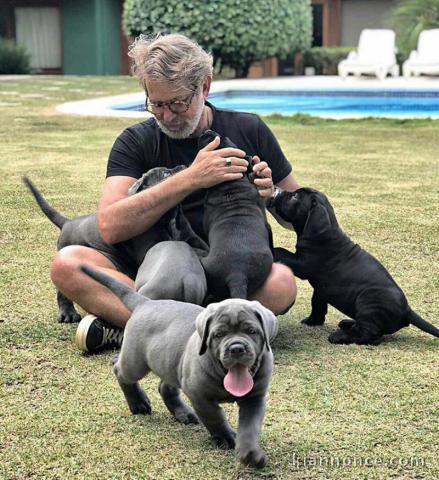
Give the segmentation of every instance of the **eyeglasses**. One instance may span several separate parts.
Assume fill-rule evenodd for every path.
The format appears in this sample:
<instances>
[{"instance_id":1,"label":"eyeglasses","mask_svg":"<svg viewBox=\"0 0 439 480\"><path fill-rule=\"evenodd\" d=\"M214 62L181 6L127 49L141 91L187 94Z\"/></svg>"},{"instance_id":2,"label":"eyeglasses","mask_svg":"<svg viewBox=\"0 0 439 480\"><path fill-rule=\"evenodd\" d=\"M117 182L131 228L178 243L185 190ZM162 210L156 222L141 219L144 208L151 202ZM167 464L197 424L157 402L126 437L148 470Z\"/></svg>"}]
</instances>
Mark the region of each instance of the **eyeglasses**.
<instances>
[{"instance_id":1,"label":"eyeglasses","mask_svg":"<svg viewBox=\"0 0 439 480\"><path fill-rule=\"evenodd\" d=\"M148 99L146 100L145 105L145 110L153 114L162 114L166 106L173 113L178 114L185 113L190 107L192 101L194 97L197 93L197 89L185 100L177 100L169 102L152 102Z\"/></svg>"}]
</instances>

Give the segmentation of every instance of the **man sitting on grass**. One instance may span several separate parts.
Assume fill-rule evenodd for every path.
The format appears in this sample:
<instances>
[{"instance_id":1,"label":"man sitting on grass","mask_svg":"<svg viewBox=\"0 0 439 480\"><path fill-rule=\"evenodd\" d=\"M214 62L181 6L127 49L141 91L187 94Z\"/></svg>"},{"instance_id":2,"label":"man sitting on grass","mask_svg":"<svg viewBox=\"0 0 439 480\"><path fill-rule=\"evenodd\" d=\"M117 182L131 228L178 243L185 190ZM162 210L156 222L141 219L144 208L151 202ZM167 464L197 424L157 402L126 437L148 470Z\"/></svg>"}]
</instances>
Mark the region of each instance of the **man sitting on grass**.
<instances>
[{"instance_id":1,"label":"man sitting on grass","mask_svg":"<svg viewBox=\"0 0 439 480\"><path fill-rule=\"evenodd\" d=\"M248 166L244 154L254 155L256 179L255 183L262 197L270 197L274 184L285 190L294 190L299 187L291 172L291 167L271 131L256 115L216 109L207 99L212 79L212 56L191 40L181 35L160 35L152 39L142 35L132 44L129 55L134 59L134 71L146 93L146 108L154 117L126 129L116 140L109 156L106 178L98 207L98 221L103 243L89 246L69 246L59 251L51 266L51 280L61 292L90 313L79 324L76 337L78 345L83 351L94 352L108 346L119 346L130 313L111 292L79 271L78 266L84 263L104 272L132 287L139 265L123 252L122 243L146 231L171 208L182 202L185 213L197 234L203 237L203 190L220 183L241 178ZM296 299L295 278L291 270L283 264L274 263L266 281L251 297L277 314L286 312ZM145 171L158 166L174 167L183 164L188 167L157 185L132 196L128 196L128 189ZM162 272L174 272L167 288L179 290L183 278L178 278L179 272L184 276L185 264L175 265L185 257L173 254L166 259L147 255L151 266L160 260ZM223 149L215 150L219 144L219 137L202 150L198 150L198 138L208 128L230 138L240 148L234 150L229 162ZM164 298L175 298L175 291L169 291ZM194 252L190 262L200 262Z\"/></svg>"}]
</instances>

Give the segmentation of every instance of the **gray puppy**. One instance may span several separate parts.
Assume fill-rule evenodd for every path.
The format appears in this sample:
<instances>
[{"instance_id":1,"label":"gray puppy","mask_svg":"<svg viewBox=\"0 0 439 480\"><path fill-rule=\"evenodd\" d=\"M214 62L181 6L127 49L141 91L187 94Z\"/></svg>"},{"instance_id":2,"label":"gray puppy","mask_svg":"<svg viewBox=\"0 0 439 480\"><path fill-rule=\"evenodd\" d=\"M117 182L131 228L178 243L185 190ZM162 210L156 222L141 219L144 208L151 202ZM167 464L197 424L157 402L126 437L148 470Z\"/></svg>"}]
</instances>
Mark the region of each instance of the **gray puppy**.
<instances>
[{"instance_id":1,"label":"gray puppy","mask_svg":"<svg viewBox=\"0 0 439 480\"><path fill-rule=\"evenodd\" d=\"M148 231L132 239L134 250L138 263L142 263L145 256L146 250L141 246L144 245L145 235L151 236L153 230L159 241L157 243L165 241L179 241L186 242L195 252L200 257L207 255L209 248L205 241L196 234L187 218L184 214L182 204L178 204L162 216L160 220ZM164 167L156 167L143 174L127 191L130 196L145 190L187 167L184 165L180 165L171 169Z\"/></svg>"},{"instance_id":2,"label":"gray puppy","mask_svg":"<svg viewBox=\"0 0 439 480\"><path fill-rule=\"evenodd\" d=\"M261 469L266 463L266 457L259 445L259 437L265 409L265 399L273 367L273 357L269 342L275 337L278 327L276 316L257 301L231 299L210 305L205 309L197 305L170 300L149 300L125 285L102 273L82 265L81 270L111 290L133 313L125 329L123 344L119 357L115 359L113 369L132 413L151 414L151 405L149 399L139 384L139 380L151 371L161 378L159 390L166 406L177 421L185 424L202 422L209 432L214 445L228 450L236 446L239 461ZM230 426L219 403L235 401L239 404L239 422L237 435ZM184 403L180 396L181 388L191 402L195 412Z\"/></svg>"},{"instance_id":3,"label":"gray puppy","mask_svg":"<svg viewBox=\"0 0 439 480\"><path fill-rule=\"evenodd\" d=\"M157 299L161 300L170 299L202 305L207 293L207 283L204 271L196 252L188 243L180 241L162 241L148 251L143 262L138 269L135 281L135 290L142 295L153 300Z\"/></svg>"},{"instance_id":4,"label":"gray puppy","mask_svg":"<svg viewBox=\"0 0 439 480\"><path fill-rule=\"evenodd\" d=\"M170 210L152 227L147 231L131 239L113 246L106 244L101 237L97 223L97 217L95 213L69 219L50 206L34 184L25 175L22 179L33 195L44 214L61 230L57 245L58 250L71 245L89 246L93 248L97 248L104 253L111 253L115 248L129 258L133 258L138 266L140 266L148 250L159 242L170 240L185 241L199 252L206 252L208 248L204 241L195 233L184 215L180 204ZM163 167L153 168L146 173L130 187L127 194L132 195L159 183L168 177L186 168L182 165L172 169ZM70 300L58 291L57 298L59 309L58 321L62 323L80 322L81 317Z\"/></svg>"}]
</instances>

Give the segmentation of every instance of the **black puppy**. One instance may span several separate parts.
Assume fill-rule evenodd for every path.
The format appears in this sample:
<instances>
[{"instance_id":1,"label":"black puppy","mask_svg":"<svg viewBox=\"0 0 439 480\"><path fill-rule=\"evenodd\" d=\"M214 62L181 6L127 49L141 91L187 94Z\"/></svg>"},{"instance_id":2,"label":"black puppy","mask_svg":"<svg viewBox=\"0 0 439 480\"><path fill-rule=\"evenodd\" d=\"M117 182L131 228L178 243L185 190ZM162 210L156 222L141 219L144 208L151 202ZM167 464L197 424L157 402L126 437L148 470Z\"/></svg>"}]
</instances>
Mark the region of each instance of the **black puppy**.
<instances>
[{"instance_id":1,"label":"black puppy","mask_svg":"<svg viewBox=\"0 0 439 480\"><path fill-rule=\"evenodd\" d=\"M248 175L244 175L242 179L224 182L208 189L206 195L204 205L204 229L208 238L209 248L209 254L201 260L206 273L209 292L214 296L220 298L240 298L247 299L249 295L262 285L268 276L273 264L271 231L266 219L265 208L265 202L259 194L256 187L247 176L253 174L251 157L247 157L249 164ZM199 147L203 148L220 134L207 130L199 139ZM221 142L218 148L237 147L228 137L221 137Z\"/></svg>"},{"instance_id":2,"label":"black puppy","mask_svg":"<svg viewBox=\"0 0 439 480\"><path fill-rule=\"evenodd\" d=\"M329 342L341 344L379 344L382 335L391 334L411 324L439 338L439 329L428 323L411 309L403 292L383 266L371 255L352 242L339 226L333 208L324 194L311 188L301 188L294 192L283 191L273 199L269 208L283 220L292 224L298 238L294 254L282 248L275 248L275 259L289 266L299 278L308 280L314 290L312 298L312 310L310 316L301 322L310 325L320 325L324 323L328 303L354 320L347 319L340 322L339 329L329 336Z\"/></svg>"},{"instance_id":3,"label":"black puppy","mask_svg":"<svg viewBox=\"0 0 439 480\"><path fill-rule=\"evenodd\" d=\"M207 254L208 246L193 230L183 212L181 206L178 205L166 213L156 224L147 231L129 240L120 243L115 246L123 254L135 259L136 264L140 266L148 250L157 243L167 240L173 240L186 241L195 249L200 256ZM27 177L23 177L24 182L33 195L44 214L61 230L57 245L58 250L70 245L91 246L101 245L104 252L107 245L101 237L98 227L96 214L85 215L69 219L50 206L34 184ZM143 175L128 191L130 196L158 183L187 167L178 166L172 169L161 167L153 168ZM57 299L59 309L58 322L67 323L79 322L81 317L74 307L73 303L58 291Z\"/></svg>"}]
</instances>

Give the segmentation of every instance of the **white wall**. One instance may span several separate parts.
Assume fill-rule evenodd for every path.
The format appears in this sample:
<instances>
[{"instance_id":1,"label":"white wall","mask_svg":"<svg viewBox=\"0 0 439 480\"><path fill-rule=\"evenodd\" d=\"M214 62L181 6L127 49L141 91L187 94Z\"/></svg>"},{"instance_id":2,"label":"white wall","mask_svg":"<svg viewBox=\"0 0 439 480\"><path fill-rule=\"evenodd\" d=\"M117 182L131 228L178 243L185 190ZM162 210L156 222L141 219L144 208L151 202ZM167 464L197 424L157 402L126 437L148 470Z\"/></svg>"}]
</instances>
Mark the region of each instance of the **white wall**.
<instances>
[{"instance_id":1,"label":"white wall","mask_svg":"<svg viewBox=\"0 0 439 480\"><path fill-rule=\"evenodd\" d=\"M397 0L342 0L341 39L341 45L346 46L357 46L359 35L362 29L367 28L391 28L390 15L391 11L397 4Z\"/></svg>"}]
</instances>

